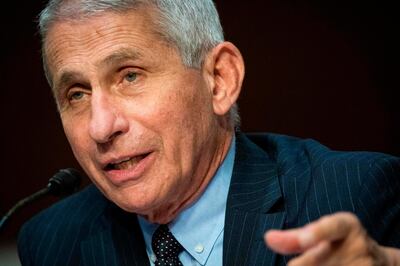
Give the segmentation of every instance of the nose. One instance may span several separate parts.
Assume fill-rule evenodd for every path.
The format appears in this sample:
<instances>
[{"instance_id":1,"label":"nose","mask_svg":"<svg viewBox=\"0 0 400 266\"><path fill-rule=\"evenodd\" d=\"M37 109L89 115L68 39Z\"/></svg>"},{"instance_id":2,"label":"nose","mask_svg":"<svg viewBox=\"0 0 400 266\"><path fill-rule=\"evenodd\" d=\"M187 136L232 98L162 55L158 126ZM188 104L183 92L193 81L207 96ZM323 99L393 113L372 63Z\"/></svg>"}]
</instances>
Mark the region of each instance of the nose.
<instances>
[{"instance_id":1,"label":"nose","mask_svg":"<svg viewBox=\"0 0 400 266\"><path fill-rule=\"evenodd\" d=\"M100 93L93 93L91 100L91 115L89 129L89 133L92 139L98 143L108 143L116 137L128 131L129 125L128 121L124 118L124 114L116 102L112 98L107 95Z\"/></svg>"}]
</instances>

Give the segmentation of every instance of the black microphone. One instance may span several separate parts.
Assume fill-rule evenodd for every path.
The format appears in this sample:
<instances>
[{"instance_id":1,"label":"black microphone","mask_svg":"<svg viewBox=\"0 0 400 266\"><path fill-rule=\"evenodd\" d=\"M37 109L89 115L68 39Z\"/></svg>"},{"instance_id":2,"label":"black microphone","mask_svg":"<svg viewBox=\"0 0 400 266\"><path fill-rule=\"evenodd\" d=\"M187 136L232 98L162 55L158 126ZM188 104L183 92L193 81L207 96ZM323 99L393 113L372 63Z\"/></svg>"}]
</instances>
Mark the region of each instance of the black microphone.
<instances>
[{"instance_id":1,"label":"black microphone","mask_svg":"<svg viewBox=\"0 0 400 266\"><path fill-rule=\"evenodd\" d=\"M79 171L75 169L71 168L66 168L58 171L54 176L50 178L48 183L46 187L27 197L21 200L10 209L3 217L0 222L0 231L4 226L9 217L13 214L19 209L29 203L37 199L49 194L57 196L65 196L74 192L77 190L81 182L82 177Z\"/></svg>"}]
</instances>

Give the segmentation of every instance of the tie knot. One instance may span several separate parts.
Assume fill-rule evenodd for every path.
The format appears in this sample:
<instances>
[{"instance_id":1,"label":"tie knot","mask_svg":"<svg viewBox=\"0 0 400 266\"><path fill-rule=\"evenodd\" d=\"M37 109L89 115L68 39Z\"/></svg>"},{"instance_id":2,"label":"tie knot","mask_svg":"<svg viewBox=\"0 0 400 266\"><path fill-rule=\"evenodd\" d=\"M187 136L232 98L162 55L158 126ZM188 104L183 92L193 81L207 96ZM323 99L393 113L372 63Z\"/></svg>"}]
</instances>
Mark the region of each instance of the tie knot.
<instances>
[{"instance_id":1,"label":"tie knot","mask_svg":"<svg viewBox=\"0 0 400 266\"><path fill-rule=\"evenodd\" d=\"M182 265L178 257L179 254L183 249L182 245L178 242L169 230L168 225L160 225L156 230L153 235L152 240L152 247L157 259L155 263L156 266L171 265L175 266L176 265Z\"/></svg>"}]
</instances>

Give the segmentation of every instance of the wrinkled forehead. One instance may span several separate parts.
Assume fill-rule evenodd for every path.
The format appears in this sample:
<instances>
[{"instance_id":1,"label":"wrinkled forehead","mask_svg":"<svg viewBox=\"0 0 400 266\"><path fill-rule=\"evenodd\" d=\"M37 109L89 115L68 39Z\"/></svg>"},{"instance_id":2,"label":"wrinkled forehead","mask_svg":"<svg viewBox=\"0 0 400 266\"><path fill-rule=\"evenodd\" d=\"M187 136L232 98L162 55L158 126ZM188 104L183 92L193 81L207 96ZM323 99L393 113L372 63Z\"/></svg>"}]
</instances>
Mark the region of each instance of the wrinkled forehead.
<instances>
[{"instance_id":1,"label":"wrinkled forehead","mask_svg":"<svg viewBox=\"0 0 400 266\"><path fill-rule=\"evenodd\" d=\"M125 12L104 12L88 17L71 20L62 20L54 22L49 29L47 36L43 44L43 54L44 62L49 81L52 83L53 79L54 69L62 66L61 59L65 60L67 55L74 55L85 52L92 53L92 56L97 56L99 46L103 48L102 44L115 46L122 45L130 39L139 43L138 47L150 49L152 44L160 43L174 48L157 30L154 23L154 15L152 11L145 8L138 10L132 10ZM143 44L147 41L150 44Z\"/></svg>"},{"instance_id":2,"label":"wrinkled forehead","mask_svg":"<svg viewBox=\"0 0 400 266\"><path fill-rule=\"evenodd\" d=\"M134 8L120 9L117 10L109 9L93 11L89 13L84 10L76 10L75 14L73 9L63 12L62 15L56 16L46 24L46 29L43 35L43 46L45 50L49 41L56 32L54 32L54 28L59 28L60 25L70 25L80 27L78 26L90 25L91 22L101 20L107 23L111 23L115 20L123 19L124 20L131 21L133 25L142 22L146 25L143 28L146 32L164 36L163 35L159 26L158 26L160 19L159 10L151 5L141 5Z\"/></svg>"}]
</instances>

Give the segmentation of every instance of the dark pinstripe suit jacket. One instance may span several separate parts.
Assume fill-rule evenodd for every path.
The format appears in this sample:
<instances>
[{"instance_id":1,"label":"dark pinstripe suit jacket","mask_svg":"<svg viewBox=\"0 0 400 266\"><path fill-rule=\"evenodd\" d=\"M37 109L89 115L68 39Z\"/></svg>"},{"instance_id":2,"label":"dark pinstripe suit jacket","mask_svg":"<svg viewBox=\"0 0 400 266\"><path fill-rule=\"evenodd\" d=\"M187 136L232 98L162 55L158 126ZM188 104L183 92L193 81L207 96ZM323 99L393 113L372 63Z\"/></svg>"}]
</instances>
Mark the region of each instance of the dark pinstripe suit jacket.
<instances>
[{"instance_id":1,"label":"dark pinstripe suit jacket","mask_svg":"<svg viewBox=\"0 0 400 266\"><path fill-rule=\"evenodd\" d=\"M265 247L263 240L263 233L270 228L290 228L303 225L323 215L341 210L352 211L359 217L371 236L381 244L400 247L400 159L383 154L362 152L352 153L332 151L312 140L302 140L281 135L263 134L249 136L252 141L243 135L237 134L237 149L233 174L227 204L224 238L223 265L284 265L289 258L277 255ZM127 265L149 265L141 232L135 215L123 212L112 203L106 200L94 186L90 186L84 190L58 203L37 215L24 225L19 236L19 254L23 265L94 265L98 266Z\"/></svg>"}]
</instances>

